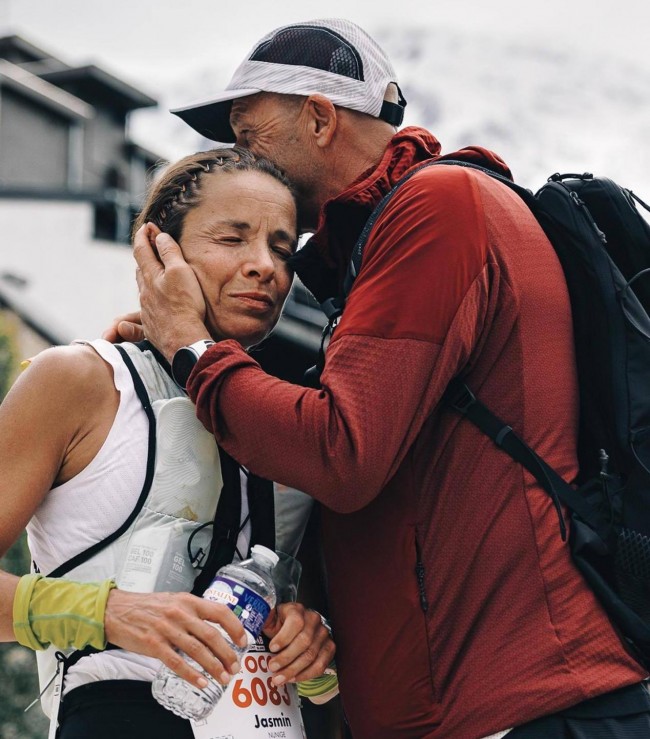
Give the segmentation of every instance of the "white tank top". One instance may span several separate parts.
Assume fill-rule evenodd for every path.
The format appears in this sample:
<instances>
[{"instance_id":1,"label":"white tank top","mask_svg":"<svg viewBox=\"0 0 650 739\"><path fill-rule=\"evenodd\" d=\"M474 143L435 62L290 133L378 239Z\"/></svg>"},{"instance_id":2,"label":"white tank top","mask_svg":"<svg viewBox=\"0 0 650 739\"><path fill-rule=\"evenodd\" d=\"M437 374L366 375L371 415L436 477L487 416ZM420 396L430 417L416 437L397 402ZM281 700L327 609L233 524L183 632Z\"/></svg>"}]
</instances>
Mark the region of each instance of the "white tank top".
<instances>
[{"instance_id":1,"label":"white tank top","mask_svg":"<svg viewBox=\"0 0 650 739\"><path fill-rule=\"evenodd\" d=\"M112 367L115 386L120 394L119 404L111 429L96 456L78 475L48 492L27 526L28 543L33 561L42 573L47 574L64 562L105 538L120 526L132 511L143 487L147 466L149 421L134 388L131 376L120 355L113 345L104 341L94 341L89 344ZM152 680L160 662L156 660L120 650L111 650L82 658L67 671L63 694L85 683L107 679L129 679Z\"/></svg>"},{"instance_id":2,"label":"white tank top","mask_svg":"<svg viewBox=\"0 0 650 739\"><path fill-rule=\"evenodd\" d=\"M144 486L148 460L149 421L135 390L132 377L120 354L112 344L102 340L87 343L112 367L115 386L120 394L119 406L107 437L94 458L78 475L48 492L27 526L28 543L33 560L40 572L46 575L92 545L105 539L122 525L134 508ZM152 680L160 665L160 661L119 649L84 656L67 670L63 691L64 695L80 685L101 680ZM312 502L303 492L276 487L276 546L283 551L295 554L305 528ZM247 555L252 525L248 519L247 477L243 469L240 473L241 500L240 527L235 560ZM162 372L148 377L148 382L159 383ZM162 384L157 395L166 395Z\"/></svg>"},{"instance_id":3,"label":"white tank top","mask_svg":"<svg viewBox=\"0 0 650 739\"><path fill-rule=\"evenodd\" d=\"M132 511L144 483L147 464L149 422L141 403L136 394L131 376L118 351L107 341L90 342L95 351L112 367L115 386L120 394L119 406L109 433L94 459L75 477L48 492L27 526L28 543L32 558L41 573L47 575L62 563L96 543L103 540L120 526Z\"/></svg>"},{"instance_id":4,"label":"white tank top","mask_svg":"<svg viewBox=\"0 0 650 739\"><path fill-rule=\"evenodd\" d=\"M132 511L143 487L147 468L149 421L135 390L130 373L116 348L106 341L99 340L88 343L112 367L115 386L120 394L119 404L111 429L96 456L78 475L48 492L27 526L28 543L33 560L39 571L46 575L60 565L117 530ZM66 674L63 695L75 688L90 682L114 679L152 680L160 665L158 660L118 649L85 656L70 667ZM238 551L247 552L251 527L249 522L241 531L237 544ZM241 474L242 523L248 515L246 476Z\"/></svg>"}]
</instances>

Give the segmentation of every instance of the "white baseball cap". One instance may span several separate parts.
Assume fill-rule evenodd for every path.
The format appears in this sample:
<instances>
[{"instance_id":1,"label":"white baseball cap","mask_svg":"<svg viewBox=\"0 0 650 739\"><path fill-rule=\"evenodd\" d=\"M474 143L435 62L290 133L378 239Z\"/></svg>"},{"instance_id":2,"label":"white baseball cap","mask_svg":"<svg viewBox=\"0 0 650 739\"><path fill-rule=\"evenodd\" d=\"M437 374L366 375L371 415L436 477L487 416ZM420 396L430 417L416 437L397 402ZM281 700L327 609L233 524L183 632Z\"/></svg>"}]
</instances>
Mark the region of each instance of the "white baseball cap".
<instances>
[{"instance_id":1,"label":"white baseball cap","mask_svg":"<svg viewBox=\"0 0 650 739\"><path fill-rule=\"evenodd\" d=\"M213 94L206 99L170 110L206 138L223 143L232 143L236 138L229 121L232 100L262 92L271 92L307 96L317 93L324 95L336 105L366 113L398 127L402 122L406 101L402 96L392 64L383 50L365 31L352 22L342 19L322 19L284 26L269 33L258 42L237 69L225 90ZM383 100L389 83L397 85L399 103L394 103Z\"/></svg>"}]
</instances>

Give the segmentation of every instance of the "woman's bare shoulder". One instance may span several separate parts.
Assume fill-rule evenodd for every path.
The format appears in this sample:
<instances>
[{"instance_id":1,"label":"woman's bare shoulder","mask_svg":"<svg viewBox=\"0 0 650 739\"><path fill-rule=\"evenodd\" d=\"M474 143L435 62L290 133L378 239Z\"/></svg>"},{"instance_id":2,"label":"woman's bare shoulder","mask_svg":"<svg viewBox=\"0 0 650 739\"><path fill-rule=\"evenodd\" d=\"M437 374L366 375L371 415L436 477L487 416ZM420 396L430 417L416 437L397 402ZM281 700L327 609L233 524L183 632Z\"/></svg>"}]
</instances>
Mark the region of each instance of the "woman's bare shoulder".
<instances>
[{"instance_id":1,"label":"woman's bare shoulder","mask_svg":"<svg viewBox=\"0 0 650 739\"><path fill-rule=\"evenodd\" d=\"M20 376L32 384L37 383L45 388L56 385L74 392L85 391L93 391L98 385L108 381L112 384L112 369L90 345L78 343L65 346L57 346L46 349L28 360L29 364Z\"/></svg>"},{"instance_id":2,"label":"woman's bare shoulder","mask_svg":"<svg viewBox=\"0 0 650 739\"><path fill-rule=\"evenodd\" d=\"M84 426L84 418L90 419L100 407L115 406L115 389L112 369L91 346L78 344L48 348L30 359L28 365L20 374L3 403L9 406L18 404L22 413L30 413L31 417L56 418L60 424L77 427Z\"/></svg>"},{"instance_id":3,"label":"woman's bare shoulder","mask_svg":"<svg viewBox=\"0 0 650 739\"><path fill-rule=\"evenodd\" d=\"M0 544L8 545L15 539L51 487L73 477L93 459L105 438L119 403L119 395L114 387L111 368L90 346L73 345L48 349L34 357L20 375L0 406L0 456L3 472L0 478L0 500L9 514L0 527Z\"/></svg>"}]
</instances>

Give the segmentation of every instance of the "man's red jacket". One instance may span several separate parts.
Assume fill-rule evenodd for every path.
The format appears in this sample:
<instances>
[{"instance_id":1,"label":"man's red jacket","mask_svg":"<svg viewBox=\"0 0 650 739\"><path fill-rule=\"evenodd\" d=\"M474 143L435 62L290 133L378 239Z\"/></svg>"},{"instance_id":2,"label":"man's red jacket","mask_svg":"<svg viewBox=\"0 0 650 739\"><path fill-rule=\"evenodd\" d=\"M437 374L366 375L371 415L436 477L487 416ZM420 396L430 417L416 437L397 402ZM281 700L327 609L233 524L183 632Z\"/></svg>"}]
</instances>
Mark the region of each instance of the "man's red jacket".
<instances>
[{"instance_id":1,"label":"man's red jacket","mask_svg":"<svg viewBox=\"0 0 650 739\"><path fill-rule=\"evenodd\" d=\"M577 397L570 309L562 271L549 243L527 207L506 187L477 171L448 166L424 168L400 188L371 231L360 272L328 350L321 390L298 387L269 376L233 341L220 342L203 355L187 386L202 420L228 452L256 473L308 492L325 506L323 532L342 698L355 739L435 738L476 739L642 679L646 673L626 654L609 622L573 565L560 536L557 511L535 480L468 422L439 405L448 381L462 370L477 395L568 480L575 476ZM379 165L326 205L311 248L340 277L362 226L379 200L411 166L439 155L439 143L424 130L411 128L396 134ZM473 147L449 156L473 161L510 174L494 154Z\"/></svg>"}]
</instances>

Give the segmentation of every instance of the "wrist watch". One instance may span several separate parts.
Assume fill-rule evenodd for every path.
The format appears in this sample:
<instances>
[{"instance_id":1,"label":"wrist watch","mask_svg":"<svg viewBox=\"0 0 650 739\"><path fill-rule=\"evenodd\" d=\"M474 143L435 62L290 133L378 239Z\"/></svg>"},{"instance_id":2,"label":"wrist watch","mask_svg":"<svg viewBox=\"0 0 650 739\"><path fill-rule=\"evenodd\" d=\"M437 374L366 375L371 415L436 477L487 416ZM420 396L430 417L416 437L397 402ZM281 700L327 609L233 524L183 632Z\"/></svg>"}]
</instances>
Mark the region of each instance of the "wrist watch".
<instances>
[{"instance_id":1,"label":"wrist watch","mask_svg":"<svg viewBox=\"0 0 650 739\"><path fill-rule=\"evenodd\" d=\"M180 388L184 390L192 370L200 358L208 348L217 343L212 340L200 340L190 345L182 347L176 351L173 357L171 365L171 371L173 379Z\"/></svg>"}]
</instances>

